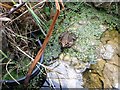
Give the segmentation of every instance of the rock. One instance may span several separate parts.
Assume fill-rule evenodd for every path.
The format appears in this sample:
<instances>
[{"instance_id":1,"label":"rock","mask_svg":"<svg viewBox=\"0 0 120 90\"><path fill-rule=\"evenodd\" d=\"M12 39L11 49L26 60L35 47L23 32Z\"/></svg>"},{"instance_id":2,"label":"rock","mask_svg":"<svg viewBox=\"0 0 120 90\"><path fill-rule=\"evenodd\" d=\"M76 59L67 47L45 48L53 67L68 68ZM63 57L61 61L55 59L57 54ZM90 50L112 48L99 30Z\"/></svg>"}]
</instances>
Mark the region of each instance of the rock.
<instances>
[{"instance_id":1,"label":"rock","mask_svg":"<svg viewBox=\"0 0 120 90\"><path fill-rule=\"evenodd\" d=\"M106 42L107 44L109 40L110 41L117 43L118 42L117 39L120 38L120 33L119 35L118 31L113 29L114 30L109 30L109 29L105 31L101 37L101 41L105 46Z\"/></svg>"},{"instance_id":2,"label":"rock","mask_svg":"<svg viewBox=\"0 0 120 90\"><path fill-rule=\"evenodd\" d=\"M120 62L119 64L120 60L120 56L119 58L118 55L115 54L114 57L110 58L112 59L106 62L114 65L120 67Z\"/></svg>"},{"instance_id":3,"label":"rock","mask_svg":"<svg viewBox=\"0 0 120 90\"><path fill-rule=\"evenodd\" d=\"M95 72L99 72L100 76L101 75L104 68L104 66L106 62L105 60L101 59L95 64L91 64L90 69L94 70Z\"/></svg>"},{"instance_id":4,"label":"rock","mask_svg":"<svg viewBox=\"0 0 120 90\"><path fill-rule=\"evenodd\" d=\"M77 74L74 69L73 67L69 66L70 65L65 62L66 61L59 60L61 61L57 60L56 61L56 62L49 66L53 68L53 71L48 73L47 74L47 81L48 81L53 84L56 88L62 88L60 87L65 88L83 88L82 85L83 83L82 78L82 74L81 73Z\"/></svg>"},{"instance_id":5,"label":"rock","mask_svg":"<svg viewBox=\"0 0 120 90\"><path fill-rule=\"evenodd\" d=\"M103 88L104 80L103 73L102 72L104 68L105 62L103 59L101 59L95 64L91 64L90 68L88 69L84 72L83 73L84 87L87 88Z\"/></svg>"},{"instance_id":6,"label":"rock","mask_svg":"<svg viewBox=\"0 0 120 90\"><path fill-rule=\"evenodd\" d=\"M76 72L76 73L80 73L84 72L87 68L88 67L84 64L80 64L78 67L74 67L74 68Z\"/></svg>"},{"instance_id":7,"label":"rock","mask_svg":"<svg viewBox=\"0 0 120 90\"><path fill-rule=\"evenodd\" d=\"M78 59L76 57L72 57L71 60L72 67L73 66L79 66L79 64L80 64Z\"/></svg>"},{"instance_id":8,"label":"rock","mask_svg":"<svg viewBox=\"0 0 120 90\"><path fill-rule=\"evenodd\" d=\"M107 25L100 25L101 30L104 31L109 28Z\"/></svg>"},{"instance_id":9,"label":"rock","mask_svg":"<svg viewBox=\"0 0 120 90\"><path fill-rule=\"evenodd\" d=\"M112 46L112 47L115 51L115 53L117 53L120 57L120 55L119 51L120 53L120 47L119 49L120 45L120 42L119 41L120 35L118 31L113 29L114 30L109 30L109 29L105 31L101 37L101 41L103 45L104 45L108 44Z\"/></svg>"},{"instance_id":10,"label":"rock","mask_svg":"<svg viewBox=\"0 0 120 90\"><path fill-rule=\"evenodd\" d=\"M62 60L63 60L64 56L64 54L62 52L59 56L59 59Z\"/></svg>"},{"instance_id":11,"label":"rock","mask_svg":"<svg viewBox=\"0 0 120 90\"><path fill-rule=\"evenodd\" d=\"M103 71L104 76L106 83L104 83L104 87L106 88L110 88L115 87L113 88L118 88L117 83L118 85L118 74L119 76L118 72L120 72L117 70L120 70L120 68L112 64L108 63L106 63Z\"/></svg>"},{"instance_id":12,"label":"rock","mask_svg":"<svg viewBox=\"0 0 120 90\"><path fill-rule=\"evenodd\" d=\"M120 37L120 33L119 35L118 31L114 30L107 30L102 36L101 40L102 44L103 45L99 45L103 48L100 49L100 56L103 58L96 61L98 62L95 64L91 64L90 68L86 70L83 74L84 81L85 83L84 82L84 87L91 88L120 88L120 83L118 82L120 79L119 71L120 69L120 63L119 65L120 59L120 42L118 40Z\"/></svg>"},{"instance_id":13,"label":"rock","mask_svg":"<svg viewBox=\"0 0 120 90\"><path fill-rule=\"evenodd\" d=\"M114 54L114 48L109 44L107 44L101 47L103 48L100 50L100 54L103 59L105 59L110 60Z\"/></svg>"},{"instance_id":14,"label":"rock","mask_svg":"<svg viewBox=\"0 0 120 90\"><path fill-rule=\"evenodd\" d=\"M112 88L110 87L119 88L120 90L120 82L119 84L120 77L120 73L119 75L120 69L120 64L119 60L120 62L120 57L116 54L110 59L112 60L107 61L107 62L104 67L103 73L105 80L106 83L104 83L104 87L107 88Z\"/></svg>"},{"instance_id":15,"label":"rock","mask_svg":"<svg viewBox=\"0 0 120 90\"><path fill-rule=\"evenodd\" d=\"M114 39L114 41L108 41L107 43L111 45L114 49L116 54L120 55L120 42L117 41L117 43ZM118 38L118 37L117 36L117 38Z\"/></svg>"},{"instance_id":16,"label":"rock","mask_svg":"<svg viewBox=\"0 0 120 90\"><path fill-rule=\"evenodd\" d=\"M70 55L66 55L66 57L65 55L63 60L66 61L71 61Z\"/></svg>"},{"instance_id":17,"label":"rock","mask_svg":"<svg viewBox=\"0 0 120 90\"><path fill-rule=\"evenodd\" d=\"M120 88L120 83L118 81L120 80L119 75L119 71L120 69L119 64L120 58L116 55L115 54L113 58L112 56L112 59L108 61L102 60L104 59L100 59L96 64L91 64L90 68L86 70L83 74L83 78L85 79L83 79L85 83L84 82L84 87L91 88Z\"/></svg>"},{"instance_id":18,"label":"rock","mask_svg":"<svg viewBox=\"0 0 120 90\"><path fill-rule=\"evenodd\" d=\"M83 81L84 79L84 85L82 85L86 88L102 88L103 86L102 85L101 76L100 78L99 74L91 72L90 73L88 69L87 71L83 73L83 78L84 76Z\"/></svg>"}]
</instances>

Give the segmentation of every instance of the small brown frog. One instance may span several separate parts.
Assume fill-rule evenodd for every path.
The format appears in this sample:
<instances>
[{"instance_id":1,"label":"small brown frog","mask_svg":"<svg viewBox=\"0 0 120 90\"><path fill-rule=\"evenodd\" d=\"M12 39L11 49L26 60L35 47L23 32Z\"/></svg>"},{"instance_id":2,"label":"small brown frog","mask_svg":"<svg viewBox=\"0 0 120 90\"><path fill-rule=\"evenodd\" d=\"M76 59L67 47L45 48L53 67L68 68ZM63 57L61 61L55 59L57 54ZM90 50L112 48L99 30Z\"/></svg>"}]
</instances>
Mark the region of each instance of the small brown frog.
<instances>
[{"instance_id":1,"label":"small brown frog","mask_svg":"<svg viewBox=\"0 0 120 90\"><path fill-rule=\"evenodd\" d=\"M77 38L75 34L71 33L68 31L64 32L59 36L59 42L61 46L61 47L66 48L67 47L71 47L74 43L74 42Z\"/></svg>"}]
</instances>

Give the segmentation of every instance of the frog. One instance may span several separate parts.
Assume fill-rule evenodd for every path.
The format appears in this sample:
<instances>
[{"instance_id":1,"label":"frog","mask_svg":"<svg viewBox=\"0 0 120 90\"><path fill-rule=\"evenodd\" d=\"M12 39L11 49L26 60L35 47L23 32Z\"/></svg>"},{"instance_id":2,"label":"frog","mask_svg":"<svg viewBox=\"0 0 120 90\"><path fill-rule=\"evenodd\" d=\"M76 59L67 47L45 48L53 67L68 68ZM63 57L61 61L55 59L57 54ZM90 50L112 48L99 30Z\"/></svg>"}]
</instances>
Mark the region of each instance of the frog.
<instances>
[{"instance_id":1,"label":"frog","mask_svg":"<svg viewBox=\"0 0 120 90\"><path fill-rule=\"evenodd\" d=\"M59 37L59 44L60 44L62 48L68 48L74 45L74 41L75 42L77 38L75 34L68 31L64 31L66 32L61 33Z\"/></svg>"}]
</instances>

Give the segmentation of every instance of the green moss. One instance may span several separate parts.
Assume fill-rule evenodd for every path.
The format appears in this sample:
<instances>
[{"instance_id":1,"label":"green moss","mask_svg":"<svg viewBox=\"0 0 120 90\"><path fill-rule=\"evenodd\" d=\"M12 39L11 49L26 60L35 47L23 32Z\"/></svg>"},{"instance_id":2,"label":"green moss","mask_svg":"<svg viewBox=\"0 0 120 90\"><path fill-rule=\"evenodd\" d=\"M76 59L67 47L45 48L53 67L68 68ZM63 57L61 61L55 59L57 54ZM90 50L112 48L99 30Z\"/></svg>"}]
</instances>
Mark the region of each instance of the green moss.
<instances>
[{"instance_id":1,"label":"green moss","mask_svg":"<svg viewBox=\"0 0 120 90\"><path fill-rule=\"evenodd\" d=\"M75 45L71 48L65 49L63 53L67 54L69 53L71 57L76 57L80 60L85 62L89 62L93 63L96 62L98 56L97 54L97 50L100 43L100 38L102 34L102 33L106 30L101 28L101 25L105 26L105 23L107 23L106 26L110 28L111 27L115 27L113 26L117 25L120 20L117 18L110 15L103 11L97 11L96 9L87 6L82 3L78 4L74 3L66 3L66 10L60 14L59 19L57 21L55 29L53 34L47 47L45 51L45 60L51 59L53 57L57 57L59 54L61 50L60 49L60 45L58 43L58 37L60 34L61 33L67 30L76 34L77 38L78 36L76 43L75 41ZM61 21L61 19L63 19L62 23L60 23ZM79 49L77 48L75 48L75 46L79 47ZM51 44L53 45L50 45Z\"/></svg>"}]
</instances>

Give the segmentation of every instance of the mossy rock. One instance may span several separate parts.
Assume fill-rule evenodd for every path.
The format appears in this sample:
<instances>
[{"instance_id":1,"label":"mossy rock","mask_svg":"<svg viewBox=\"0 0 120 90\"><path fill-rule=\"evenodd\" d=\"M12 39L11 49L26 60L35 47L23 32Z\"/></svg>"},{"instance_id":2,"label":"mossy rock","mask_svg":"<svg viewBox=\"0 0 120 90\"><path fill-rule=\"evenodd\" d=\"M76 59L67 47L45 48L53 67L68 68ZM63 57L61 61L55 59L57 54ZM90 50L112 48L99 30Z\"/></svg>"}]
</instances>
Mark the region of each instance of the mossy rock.
<instances>
[{"instance_id":1,"label":"mossy rock","mask_svg":"<svg viewBox=\"0 0 120 90\"><path fill-rule=\"evenodd\" d=\"M104 66L106 62L103 60L99 60L96 64L92 64L89 69L88 69L83 73L83 77L84 85L82 85L86 88L103 88L104 86L104 79L103 72Z\"/></svg>"}]
</instances>

